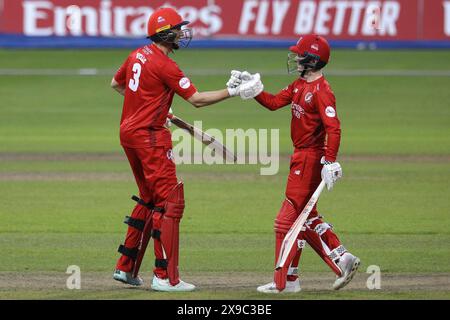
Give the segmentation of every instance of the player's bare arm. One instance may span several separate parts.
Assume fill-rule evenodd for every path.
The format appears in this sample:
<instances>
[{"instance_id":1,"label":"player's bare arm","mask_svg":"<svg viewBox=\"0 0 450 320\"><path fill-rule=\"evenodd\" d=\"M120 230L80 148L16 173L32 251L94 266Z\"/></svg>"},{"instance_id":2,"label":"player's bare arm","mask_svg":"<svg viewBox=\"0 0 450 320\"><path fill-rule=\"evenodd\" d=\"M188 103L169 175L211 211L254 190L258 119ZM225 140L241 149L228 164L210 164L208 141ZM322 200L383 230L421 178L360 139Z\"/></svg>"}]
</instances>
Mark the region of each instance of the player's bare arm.
<instances>
[{"instance_id":1,"label":"player's bare arm","mask_svg":"<svg viewBox=\"0 0 450 320\"><path fill-rule=\"evenodd\" d=\"M113 76L111 83L111 87L115 90L120 94L123 96L125 96L125 92L126 88L125 85L121 85L116 81L114 77Z\"/></svg>"},{"instance_id":2,"label":"player's bare arm","mask_svg":"<svg viewBox=\"0 0 450 320\"><path fill-rule=\"evenodd\" d=\"M238 74L232 71L231 76L227 84L227 89L202 92L197 92L187 99L187 101L197 108L208 106L219 102L231 97L240 96L244 100L253 98L263 90L262 82L255 76L244 84L242 84ZM154 43L165 55L169 55L174 49L178 49L179 45L175 48L172 43L163 42ZM187 36L184 29L174 29L173 31L175 39L175 44L177 44L181 41L185 41ZM228 84L232 82L236 84L233 87L228 85Z\"/></svg>"},{"instance_id":3,"label":"player's bare arm","mask_svg":"<svg viewBox=\"0 0 450 320\"><path fill-rule=\"evenodd\" d=\"M224 100L230 97L228 90L224 89L222 90L211 91L203 92L197 92L192 95L187 101L197 108L208 106Z\"/></svg>"},{"instance_id":4,"label":"player's bare arm","mask_svg":"<svg viewBox=\"0 0 450 320\"><path fill-rule=\"evenodd\" d=\"M247 79L244 83L240 78L241 75L239 71L233 70L227 84L227 89L203 92L197 92L188 99L187 101L197 108L207 106L221 101L231 97L240 96L244 101L255 97L262 92L264 87L258 73L250 77L250 73L248 79L245 74L243 78Z\"/></svg>"}]
</instances>

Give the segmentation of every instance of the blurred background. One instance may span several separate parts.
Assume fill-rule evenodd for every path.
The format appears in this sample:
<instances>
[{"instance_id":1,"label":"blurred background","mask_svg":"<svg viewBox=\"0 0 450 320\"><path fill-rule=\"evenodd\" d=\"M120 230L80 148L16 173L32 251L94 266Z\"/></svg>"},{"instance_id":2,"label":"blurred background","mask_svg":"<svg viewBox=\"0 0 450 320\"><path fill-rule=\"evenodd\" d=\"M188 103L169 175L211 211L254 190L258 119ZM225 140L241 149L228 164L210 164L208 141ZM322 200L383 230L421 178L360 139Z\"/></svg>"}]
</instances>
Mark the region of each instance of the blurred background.
<instances>
[{"instance_id":1,"label":"blurred background","mask_svg":"<svg viewBox=\"0 0 450 320\"><path fill-rule=\"evenodd\" d=\"M171 55L200 91L224 88L232 68L260 72L267 91L277 92L297 78L286 73L287 48L305 33L319 33L329 40L332 48L331 61L324 71L335 93L343 133L339 159L344 169L344 177L331 193L325 192L319 202L319 210L334 227L346 246L363 260L360 273L347 289L337 293L329 291L334 276L311 250L305 250L300 269L304 283L302 295L290 298L450 298L450 201L450 0L387 0L285 1L281 0L187 1L0 0L0 245L3 257L0 262L0 298L168 298L139 290L122 290L120 285L112 282L111 276L126 229L122 221L134 205L129 197L137 191L127 162L119 143L119 124L123 98L110 89L111 78L132 50L147 43L146 26L149 15L160 6L173 6L193 25L194 39L188 49L180 50ZM195 109L182 99L174 98L174 113L189 122L203 120L203 128L280 129L280 172L273 176L260 176L260 165L179 165L177 174L185 183L187 207L181 225L181 273L186 281L194 281L200 289L189 298L263 298L255 292L256 286L270 280L273 261L273 221L282 201L292 146L290 139L290 107L271 113L254 102L231 99L210 108ZM84 290L76 292L65 289L65 270L70 265L80 265ZM367 290L365 270L371 265L379 266L384 279L380 290ZM153 262L150 250L143 267L145 281L149 279Z\"/></svg>"}]
</instances>

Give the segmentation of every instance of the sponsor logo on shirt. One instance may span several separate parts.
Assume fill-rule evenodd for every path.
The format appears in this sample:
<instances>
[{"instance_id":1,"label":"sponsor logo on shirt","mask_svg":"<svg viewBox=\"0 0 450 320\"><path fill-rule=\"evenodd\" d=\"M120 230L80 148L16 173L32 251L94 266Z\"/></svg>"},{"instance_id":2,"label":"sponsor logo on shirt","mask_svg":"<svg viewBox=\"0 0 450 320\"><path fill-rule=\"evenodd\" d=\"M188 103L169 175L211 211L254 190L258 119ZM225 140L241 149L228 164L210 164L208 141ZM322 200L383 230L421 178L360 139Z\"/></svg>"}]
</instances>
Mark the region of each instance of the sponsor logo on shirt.
<instances>
[{"instance_id":1,"label":"sponsor logo on shirt","mask_svg":"<svg viewBox=\"0 0 450 320\"><path fill-rule=\"evenodd\" d=\"M294 116L299 119L300 119L302 114L305 114L305 111L302 106L298 105L299 104L292 103L292 105L291 107L293 116Z\"/></svg>"},{"instance_id":2,"label":"sponsor logo on shirt","mask_svg":"<svg viewBox=\"0 0 450 320\"><path fill-rule=\"evenodd\" d=\"M185 77L179 80L179 86L183 89L188 89L191 85L191 84L190 80L186 77Z\"/></svg>"},{"instance_id":3,"label":"sponsor logo on shirt","mask_svg":"<svg viewBox=\"0 0 450 320\"><path fill-rule=\"evenodd\" d=\"M325 113L328 117L332 118L336 116L336 112L334 108L331 106L327 106L325 110Z\"/></svg>"},{"instance_id":4,"label":"sponsor logo on shirt","mask_svg":"<svg viewBox=\"0 0 450 320\"><path fill-rule=\"evenodd\" d=\"M306 93L305 98L305 102L307 103L311 103L311 102L313 95L311 92L307 92L309 93Z\"/></svg>"}]
</instances>

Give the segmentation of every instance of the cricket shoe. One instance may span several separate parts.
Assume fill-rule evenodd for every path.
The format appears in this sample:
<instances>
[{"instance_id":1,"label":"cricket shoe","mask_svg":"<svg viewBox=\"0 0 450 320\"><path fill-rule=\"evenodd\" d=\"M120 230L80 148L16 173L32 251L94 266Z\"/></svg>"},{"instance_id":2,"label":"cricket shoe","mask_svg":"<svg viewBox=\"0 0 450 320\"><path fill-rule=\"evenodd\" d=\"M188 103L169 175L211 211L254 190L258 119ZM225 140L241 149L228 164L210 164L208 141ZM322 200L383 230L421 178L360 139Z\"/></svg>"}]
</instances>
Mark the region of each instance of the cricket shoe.
<instances>
[{"instance_id":1,"label":"cricket shoe","mask_svg":"<svg viewBox=\"0 0 450 320\"><path fill-rule=\"evenodd\" d=\"M179 279L179 283L175 285L171 285L168 278L167 279L163 279L159 278L156 276L154 276L152 281L151 288L156 291L171 292L187 292L195 290L195 285L187 283Z\"/></svg>"},{"instance_id":2,"label":"cricket shoe","mask_svg":"<svg viewBox=\"0 0 450 320\"><path fill-rule=\"evenodd\" d=\"M113 279L124 283L127 284L135 286L140 286L143 284L143 280L139 277L133 277L131 273L129 272L125 272L118 269L116 269L113 275Z\"/></svg>"},{"instance_id":3,"label":"cricket shoe","mask_svg":"<svg viewBox=\"0 0 450 320\"><path fill-rule=\"evenodd\" d=\"M355 274L360 264L360 259L351 254L347 252L343 254L338 263L339 268L342 270L342 275L336 279L333 285L333 289L338 290L344 287L351 281Z\"/></svg>"},{"instance_id":4,"label":"cricket shoe","mask_svg":"<svg viewBox=\"0 0 450 320\"><path fill-rule=\"evenodd\" d=\"M284 290L280 291L276 288L276 284L273 282L258 287L256 291L263 293L296 293L300 291L301 291L300 282L298 278L296 280L292 281L288 281L286 282L286 286Z\"/></svg>"}]
</instances>

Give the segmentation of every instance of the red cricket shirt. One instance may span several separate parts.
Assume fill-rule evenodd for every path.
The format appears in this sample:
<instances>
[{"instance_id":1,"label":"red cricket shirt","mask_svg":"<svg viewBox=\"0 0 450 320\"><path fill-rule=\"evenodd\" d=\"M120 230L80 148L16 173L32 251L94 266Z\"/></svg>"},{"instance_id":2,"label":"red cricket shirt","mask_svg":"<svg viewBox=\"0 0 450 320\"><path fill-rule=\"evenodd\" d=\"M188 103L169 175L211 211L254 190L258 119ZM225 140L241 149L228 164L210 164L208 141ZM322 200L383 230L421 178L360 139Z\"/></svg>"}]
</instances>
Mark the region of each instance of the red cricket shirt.
<instances>
[{"instance_id":1,"label":"red cricket shirt","mask_svg":"<svg viewBox=\"0 0 450 320\"><path fill-rule=\"evenodd\" d=\"M140 148L152 146L171 146L171 133L164 125L175 93L187 100L197 91L195 87L179 68L177 64L153 44L134 50L115 74L114 79L121 85L126 85L125 97L120 125L120 141L123 146L131 148Z\"/></svg>"},{"instance_id":2,"label":"red cricket shirt","mask_svg":"<svg viewBox=\"0 0 450 320\"><path fill-rule=\"evenodd\" d=\"M307 82L303 79L298 79L275 95L263 92L255 98L259 103L270 110L276 110L291 103L292 118L291 123L291 138L295 148L302 148L325 149L325 159L328 161L336 161L341 135L340 122L337 115L335 96L324 76L312 82Z\"/></svg>"}]
</instances>

